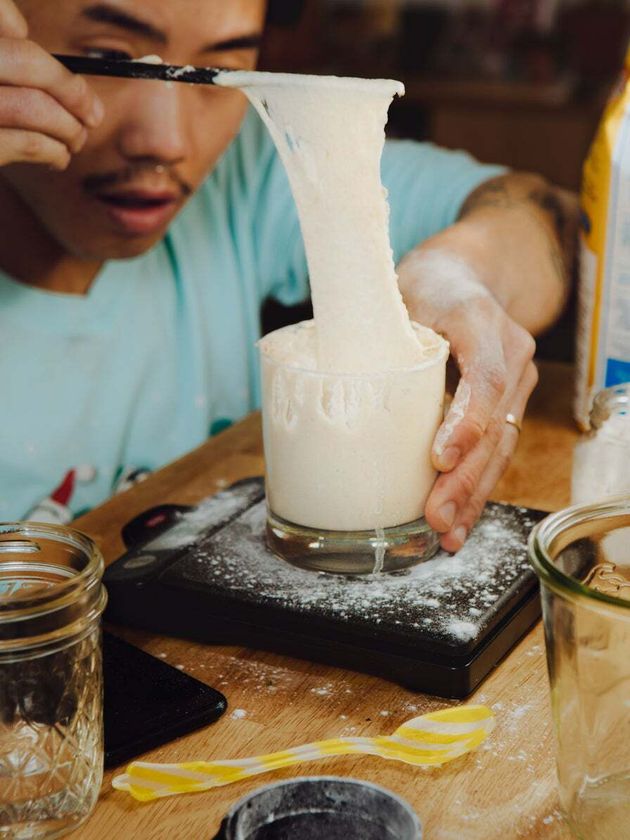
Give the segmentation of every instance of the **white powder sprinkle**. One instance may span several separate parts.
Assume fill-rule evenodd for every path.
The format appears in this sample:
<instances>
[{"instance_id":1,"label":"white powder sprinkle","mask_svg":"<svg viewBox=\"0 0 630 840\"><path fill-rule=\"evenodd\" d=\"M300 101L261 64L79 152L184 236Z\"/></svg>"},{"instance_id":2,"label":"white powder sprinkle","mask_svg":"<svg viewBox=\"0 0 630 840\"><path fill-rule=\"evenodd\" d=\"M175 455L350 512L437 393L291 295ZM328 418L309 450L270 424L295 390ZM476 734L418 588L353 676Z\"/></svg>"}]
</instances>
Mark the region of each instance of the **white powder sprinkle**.
<instances>
[{"instance_id":1,"label":"white powder sprinkle","mask_svg":"<svg viewBox=\"0 0 630 840\"><path fill-rule=\"evenodd\" d=\"M313 688L310 690L313 694L324 697L328 697L333 694L334 688L330 683L329 685L318 687Z\"/></svg>"},{"instance_id":2,"label":"white powder sprinkle","mask_svg":"<svg viewBox=\"0 0 630 840\"><path fill-rule=\"evenodd\" d=\"M433 559L401 573L351 577L312 573L281 562L267 550L264 542L265 504L260 502L233 519L229 527L218 531L206 542L201 542L171 568L169 575L206 587L212 593L227 590L241 602L271 607L284 611L336 621L349 621L369 639L389 631L414 641L427 636L454 647L464 646L476 637L493 617L496 607L524 575L532 575L527 559L526 536L534 523L526 511L491 504L461 551L454 557L441 552ZM201 529L217 518L228 519L235 514L246 499L255 497L255 492L245 484L234 496L232 490L219 494L183 519L183 538L195 542ZM167 544L177 545L179 539L172 530Z\"/></svg>"},{"instance_id":3,"label":"white powder sprinkle","mask_svg":"<svg viewBox=\"0 0 630 840\"><path fill-rule=\"evenodd\" d=\"M192 65L185 65L168 71L168 74L171 79L176 80L190 73L195 71L197 69Z\"/></svg>"},{"instance_id":4,"label":"white powder sprinkle","mask_svg":"<svg viewBox=\"0 0 630 840\"><path fill-rule=\"evenodd\" d=\"M247 714L246 710L240 708L236 708L238 709L233 710L230 717L235 720L240 720L246 718Z\"/></svg>"},{"instance_id":5,"label":"white powder sprinkle","mask_svg":"<svg viewBox=\"0 0 630 840\"><path fill-rule=\"evenodd\" d=\"M517 719L517 720L525 716L530 709L532 708L533 704L529 703L531 704L526 704L521 706L514 709L512 713L513 718Z\"/></svg>"},{"instance_id":6,"label":"white powder sprinkle","mask_svg":"<svg viewBox=\"0 0 630 840\"><path fill-rule=\"evenodd\" d=\"M464 641L467 641L475 637L477 630L477 625L469 621L458 620L454 620L449 622L446 626L447 631L455 637Z\"/></svg>"},{"instance_id":7,"label":"white powder sprinkle","mask_svg":"<svg viewBox=\"0 0 630 840\"><path fill-rule=\"evenodd\" d=\"M233 488L225 492L220 492L204 501L191 511L180 515L175 525L167 531L146 545L143 550L166 550L193 545L196 540L211 527L227 521L241 510L245 505L253 503L262 494L259 486L255 484ZM226 483L217 480L216 485L220 487Z\"/></svg>"}]
</instances>

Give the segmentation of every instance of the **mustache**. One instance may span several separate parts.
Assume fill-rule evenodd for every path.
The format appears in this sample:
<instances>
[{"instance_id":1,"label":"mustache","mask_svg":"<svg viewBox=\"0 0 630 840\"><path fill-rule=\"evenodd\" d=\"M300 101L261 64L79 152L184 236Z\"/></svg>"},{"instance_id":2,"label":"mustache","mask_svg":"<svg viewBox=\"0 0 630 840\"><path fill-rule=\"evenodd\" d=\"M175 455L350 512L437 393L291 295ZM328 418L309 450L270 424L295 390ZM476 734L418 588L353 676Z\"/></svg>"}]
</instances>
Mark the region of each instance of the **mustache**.
<instances>
[{"instance_id":1,"label":"mustache","mask_svg":"<svg viewBox=\"0 0 630 840\"><path fill-rule=\"evenodd\" d=\"M86 176L82 181L82 185L85 190L92 193L101 191L108 188L126 186L132 184L142 177L159 175L162 179L165 175L171 183L185 199L193 193L193 187L179 175L173 166L160 163L145 164L131 165L116 171Z\"/></svg>"}]
</instances>

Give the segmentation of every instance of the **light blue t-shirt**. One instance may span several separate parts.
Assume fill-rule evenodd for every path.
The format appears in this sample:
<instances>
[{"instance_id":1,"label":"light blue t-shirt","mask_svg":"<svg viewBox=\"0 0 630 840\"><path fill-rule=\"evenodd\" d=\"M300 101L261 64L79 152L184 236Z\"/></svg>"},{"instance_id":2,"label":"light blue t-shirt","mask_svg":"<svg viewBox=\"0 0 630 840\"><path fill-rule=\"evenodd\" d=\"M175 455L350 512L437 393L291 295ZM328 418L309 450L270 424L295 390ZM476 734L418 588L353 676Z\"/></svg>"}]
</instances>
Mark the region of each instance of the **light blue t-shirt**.
<instances>
[{"instance_id":1,"label":"light blue t-shirt","mask_svg":"<svg viewBox=\"0 0 630 840\"><path fill-rule=\"evenodd\" d=\"M0 434L0 520L38 517L41 501L51 497L63 520L105 501L136 470L154 470L194 448L209 436L259 406L259 391L255 343L260 334L259 313L262 301L271 296L288 305L308 298L307 266L295 208L282 165L260 119L250 111L240 133L212 173L172 225L166 239L140 258L106 263L86 296L52 293L33 288L0 274L0 378L3 407ZM478 184L503 170L478 164L468 156L409 141L388 141L381 168L390 199L392 247L397 261L416 244L454 222L464 199Z\"/></svg>"}]
</instances>

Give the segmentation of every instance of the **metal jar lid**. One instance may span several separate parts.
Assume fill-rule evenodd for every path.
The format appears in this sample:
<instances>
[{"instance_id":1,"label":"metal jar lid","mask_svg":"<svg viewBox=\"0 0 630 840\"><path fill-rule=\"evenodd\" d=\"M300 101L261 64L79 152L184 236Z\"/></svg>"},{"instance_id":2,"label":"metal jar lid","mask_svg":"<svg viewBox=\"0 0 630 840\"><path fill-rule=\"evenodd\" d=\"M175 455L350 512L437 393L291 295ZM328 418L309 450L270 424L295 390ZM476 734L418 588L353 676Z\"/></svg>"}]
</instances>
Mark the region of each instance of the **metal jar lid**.
<instances>
[{"instance_id":1,"label":"metal jar lid","mask_svg":"<svg viewBox=\"0 0 630 840\"><path fill-rule=\"evenodd\" d=\"M415 840L421 840L422 832L419 820L409 805L394 793L374 784L354 779L322 776L298 778L269 785L255 791L238 802L229 813L216 840L281 840L286 837L298 837L302 840Z\"/></svg>"},{"instance_id":2,"label":"metal jar lid","mask_svg":"<svg viewBox=\"0 0 630 840\"><path fill-rule=\"evenodd\" d=\"M570 600L578 600L594 609L614 609L619 616L630 618L630 495L612 496L599 503L572 506L550 515L534 528L529 538L529 553L530 561L543 584L561 596Z\"/></svg>"}]
</instances>

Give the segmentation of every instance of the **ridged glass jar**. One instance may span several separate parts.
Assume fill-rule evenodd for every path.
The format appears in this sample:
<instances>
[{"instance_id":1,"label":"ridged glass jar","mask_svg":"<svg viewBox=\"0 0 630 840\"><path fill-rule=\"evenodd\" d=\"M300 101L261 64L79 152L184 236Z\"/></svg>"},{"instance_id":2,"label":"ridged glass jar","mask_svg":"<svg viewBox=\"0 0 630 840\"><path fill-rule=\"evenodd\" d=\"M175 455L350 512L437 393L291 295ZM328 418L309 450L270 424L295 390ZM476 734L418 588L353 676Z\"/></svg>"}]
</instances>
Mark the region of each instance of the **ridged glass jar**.
<instances>
[{"instance_id":1,"label":"ridged glass jar","mask_svg":"<svg viewBox=\"0 0 630 840\"><path fill-rule=\"evenodd\" d=\"M93 541L69 528L33 523L0 524L0 839L59 838L79 826L94 809L102 780L103 765L102 676L100 621L107 598L102 584L103 558Z\"/></svg>"}]
</instances>

